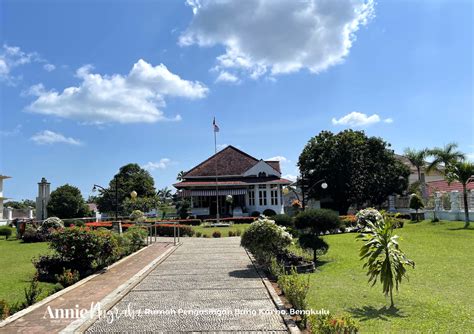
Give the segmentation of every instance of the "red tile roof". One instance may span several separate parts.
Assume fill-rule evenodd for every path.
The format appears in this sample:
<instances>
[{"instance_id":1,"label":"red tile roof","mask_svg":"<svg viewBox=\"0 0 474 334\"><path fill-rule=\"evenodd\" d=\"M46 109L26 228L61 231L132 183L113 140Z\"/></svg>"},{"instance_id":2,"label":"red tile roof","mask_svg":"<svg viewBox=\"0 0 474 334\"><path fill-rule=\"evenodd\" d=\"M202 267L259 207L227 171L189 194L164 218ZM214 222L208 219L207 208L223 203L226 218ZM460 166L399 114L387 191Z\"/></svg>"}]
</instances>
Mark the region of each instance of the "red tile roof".
<instances>
[{"instance_id":1,"label":"red tile roof","mask_svg":"<svg viewBox=\"0 0 474 334\"><path fill-rule=\"evenodd\" d=\"M436 191L443 192L449 192L455 190L462 192L463 188L462 189L462 184L459 182L453 182L449 185L448 182L444 180L438 180L440 181L435 181L427 182L427 186L428 194L431 195L435 193ZM470 190L474 189L474 183L468 183L467 185L467 189Z\"/></svg>"},{"instance_id":2,"label":"red tile roof","mask_svg":"<svg viewBox=\"0 0 474 334\"><path fill-rule=\"evenodd\" d=\"M230 145L215 154L203 162L188 171L183 177L185 179L188 177L207 177L216 175L216 168L218 176L236 176L241 175L260 161L246 153ZM266 161L270 166L280 173L280 168L279 161Z\"/></svg>"},{"instance_id":3,"label":"red tile roof","mask_svg":"<svg viewBox=\"0 0 474 334\"><path fill-rule=\"evenodd\" d=\"M224 181L218 180L218 186L247 186L256 183L262 183L281 184L285 185L293 183L291 181L283 178L279 178L275 177L276 178L243 178L231 180L226 180ZM198 187L215 187L217 182L210 180L187 180L172 185L177 188Z\"/></svg>"}]
</instances>

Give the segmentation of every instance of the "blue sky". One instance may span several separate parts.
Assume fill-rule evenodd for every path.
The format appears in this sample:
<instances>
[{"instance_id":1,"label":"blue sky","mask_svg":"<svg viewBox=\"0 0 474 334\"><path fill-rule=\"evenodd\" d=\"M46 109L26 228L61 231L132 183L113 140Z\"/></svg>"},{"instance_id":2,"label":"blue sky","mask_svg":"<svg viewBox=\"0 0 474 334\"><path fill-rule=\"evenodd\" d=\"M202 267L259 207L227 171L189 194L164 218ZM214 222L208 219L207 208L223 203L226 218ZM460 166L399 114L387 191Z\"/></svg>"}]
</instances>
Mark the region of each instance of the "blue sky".
<instances>
[{"instance_id":1,"label":"blue sky","mask_svg":"<svg viewBox=\"0 0 474 334\"><path fill-rule=\"evenodd\" d=\"M1 20L0 81L1 100L0 131L0 173L13 176L5 184L5 195L16 199L35 198L36 184L44 175L56 187L66 183L78 186L87 198L94 183L105 185L123 164L135 162L149 169L158 187L171 186L179 170L187 170L213 153L212 117L216 117L219 126L218 143L235 145L258 158L282 157L283 175L297 175L296 163L299 153L310 138L325 129L335 132L351 127L386 139L398 153L408 146L417 148L439 146L454 141L468 154L474 153L473 52L472 3L468 1L381 1L376 4L354 0L293 2L271 1L256 9L254 0L217 5L211 0L195 1L15 1L1 0L0 5Z\"/></svg>"}]
</instances>

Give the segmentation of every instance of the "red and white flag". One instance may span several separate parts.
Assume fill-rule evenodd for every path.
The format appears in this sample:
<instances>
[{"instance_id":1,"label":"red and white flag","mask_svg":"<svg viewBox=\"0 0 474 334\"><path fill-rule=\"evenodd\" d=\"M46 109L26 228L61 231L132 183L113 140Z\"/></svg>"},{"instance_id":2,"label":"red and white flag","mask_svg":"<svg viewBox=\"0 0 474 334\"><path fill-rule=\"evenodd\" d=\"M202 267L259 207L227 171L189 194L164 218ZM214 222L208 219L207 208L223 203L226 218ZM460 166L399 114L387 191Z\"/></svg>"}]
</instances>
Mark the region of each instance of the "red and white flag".
<instances>
[{"instance_id":1,"label":"red and white flag","mask_svg":"<svg viewBox=\"0 0 474 334\"><path fill-rule=\"evenodd\" d=\"M219 132L219 129L220 131L218 124L217 126L215 118L214 116L213 123L214 132Z\"/></svg>"}]
</instances>

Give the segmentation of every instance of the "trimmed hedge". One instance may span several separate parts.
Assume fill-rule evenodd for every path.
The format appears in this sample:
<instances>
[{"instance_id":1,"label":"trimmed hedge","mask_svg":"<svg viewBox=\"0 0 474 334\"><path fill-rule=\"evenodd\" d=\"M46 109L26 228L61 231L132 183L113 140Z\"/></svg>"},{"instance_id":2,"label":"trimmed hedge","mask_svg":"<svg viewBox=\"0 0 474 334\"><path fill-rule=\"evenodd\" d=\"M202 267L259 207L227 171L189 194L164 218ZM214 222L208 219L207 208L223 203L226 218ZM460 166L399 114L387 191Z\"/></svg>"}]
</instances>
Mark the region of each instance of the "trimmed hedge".
<instances>
[{"instance_id":1,"label":"trimmed hedge","mask_svg":"<svg viewBox=\"0 0 474 334\"><path fill-rule=\"evenodd\" d=\"M219 221L231 221L235 224L250 224L254 222L257 218L258 217L228 217L226 218L220 218ZM214 218L212 219L207 219L206 221L210 222L214 222L218 220Z\"/></svg>"},{"instance_id":2,"label":"trimmed hedge","mask_svg":"<svg viewBox=\"0 0 474 334\"><path fill-rule=\"evenodd\" d=\"M6 240L7 239L12 235L12 230L11 228L6 226L2 226L1 228L0 226L0 236L5 236Z\"/></svg>"},{"instance_id":3,"label":"trimmed hedge","mask_svg":"<svg viewBox=\"0 0 474 334\"><path fill-rule=\"evenodd\" d=\"M190 237L194 235L194 231L190 226L178 224L156 224L151 226L155 227L156 225L156 230L158 235L162 236L166 236L170 237L174 236L174 228L176 225L176 232L179 226L180 234L180 236L188 236Z\"/></svg>"},{"instance_id":4,"label":"trimmed hedge","mask_svg":"<svg viewBox=\"0 0 474 334\"><path fill-rule=\"evenodd\" d=\"M278 214L270 218L273 220L274 220L277 225L285 227L294 227L294 223L293 218L286 214Z\"/></svg>"},{"instance_id":5,"label":"trimmed hedge","mask_svg":"<svg viewBox=\"0 0 474 334\"><path fill-rule=\"evenodd\" d=\"M167 220L159 221L155 222L158 224L163 223L172 223L176 222L181 224L184 225L194 226L198 226L203 222L199 219L178 219L174 220Z\"/></svg>"}]
</instances>

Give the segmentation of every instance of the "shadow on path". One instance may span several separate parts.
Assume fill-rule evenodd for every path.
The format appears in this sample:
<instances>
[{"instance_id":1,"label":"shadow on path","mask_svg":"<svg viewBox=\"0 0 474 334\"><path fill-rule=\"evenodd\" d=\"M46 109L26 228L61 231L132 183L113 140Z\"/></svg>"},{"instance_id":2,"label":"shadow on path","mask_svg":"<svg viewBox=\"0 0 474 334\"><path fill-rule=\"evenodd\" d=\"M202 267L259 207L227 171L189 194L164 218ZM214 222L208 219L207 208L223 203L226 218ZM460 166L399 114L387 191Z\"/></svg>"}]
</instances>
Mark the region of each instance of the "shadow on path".
<instances>
[{"instance_id":1,"label":"shadow on path","mask_svg":"<svg viewBox=\"0 0 474 334\"><path fill-rule=\"evenodd\" d=\"M401 314L399 309L395 307L391 308L384 307L379 309L377 309L371 306L364 306L359 308L351 308L347 310L353 316L358 319L363 321L373 319L377 319L386 321L393 317L404 318L407 316Z\"/></svg>"},{"instance_id":2,"label":"shadow on path","mask_svg":"<svg viewBox=\"0 0 474 334\"><path fill-rule=\"evenodd\" d=\"M259 274L258 273L253 266L254 265L249 265L248 264L247 269L234 270L229 272L229 276L239 278L260 278Z\"/></svg>"}]
</instances>

